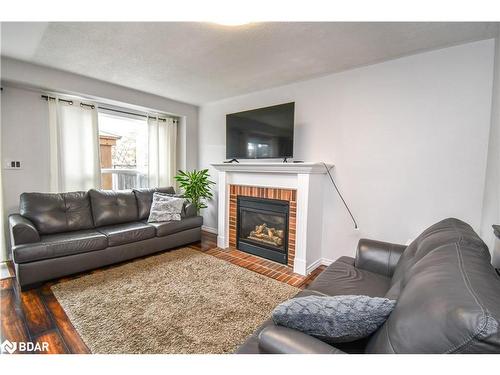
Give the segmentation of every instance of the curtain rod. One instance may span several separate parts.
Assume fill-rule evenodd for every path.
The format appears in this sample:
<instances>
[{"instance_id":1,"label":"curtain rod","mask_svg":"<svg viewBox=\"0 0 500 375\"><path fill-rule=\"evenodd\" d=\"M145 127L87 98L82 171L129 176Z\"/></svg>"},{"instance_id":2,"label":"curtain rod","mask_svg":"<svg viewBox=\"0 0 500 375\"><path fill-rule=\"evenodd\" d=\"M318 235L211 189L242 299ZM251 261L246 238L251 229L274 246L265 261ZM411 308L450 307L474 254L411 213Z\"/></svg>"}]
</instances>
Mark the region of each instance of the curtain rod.
<instances>
[{"instance_id":1,"label":"curtain rod","mask_svg":"<svg viewBox=\"0 0 500 375\"><path fill-rule=\"evenodd\" d=\"M55 100L56 98L54 97L50 97L46 95L41 95L42 98L46 100ZM71 100L59 99L60 101L65 102L71 105L73 104L73 101Z\"/></svg>"},{"instance_id":2,"label":"curtain rod","mask_svg":"<svg viewBox=\"0 0 500 375\"><path fill-rule=\"evenodd\" d=\"M80 102L80 106L83 107L88 107L92 109L96 108L94 107L96 106L92 104L88 104ZM41 95L42 98L46 100L56 100L56 98L54 97L50 97L46 95ZM69 104L69 105L73 105L73 101L71 100L59 99L59 101L65 102Z\"/></svg>"},{"instance_id":3,"label":"curtain rod","mask_svg":"<svg viewBox=\"0 0 500 375\"><path fill-rule=\"evenodd\" d=\"M147 118L157 118L154 116L152 116L135 113L126 111L109 108L105 107L99 106L99 108L108 111L110 111L119 113L132 115ZM158 120L163 121L167 121L167 119L158 117ZM174 121L177 121L175 118Z\"/></svg>"},{"instance_id":4,"label":"curtain rod","mask_svg":"<svg viewBox=\"0 0 500 375\"><path fill-rule=\"evenodd\" d=\"M99 110L100 109L108 111L137 116L145 118L156 118L155 116L145 115L132 112L105 107L99 106ZM55 97L51 97L47 95L41 95L42 98L46 100L53 100L57 99ZM73 104L73 100L59 99L59 101L65 102L71 105ZM92 108L92 109L96 107L95 106L91 104L89 104L81 103L82 106L88 106ZM162 118L158 117L158 120L161 121L166 122L167 120L166 118ZM177 119L173 119L173 120L177 122Z\"/></svg>"}]
</instances>

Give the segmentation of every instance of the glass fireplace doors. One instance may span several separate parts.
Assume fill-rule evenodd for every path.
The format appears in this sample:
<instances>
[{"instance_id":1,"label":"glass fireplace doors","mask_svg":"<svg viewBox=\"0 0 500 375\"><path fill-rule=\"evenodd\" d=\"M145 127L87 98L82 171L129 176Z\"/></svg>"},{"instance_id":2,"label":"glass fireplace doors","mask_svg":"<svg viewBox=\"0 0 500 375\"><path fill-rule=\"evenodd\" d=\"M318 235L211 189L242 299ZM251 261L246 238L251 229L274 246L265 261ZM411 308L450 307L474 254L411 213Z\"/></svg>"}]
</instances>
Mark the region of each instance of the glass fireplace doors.
<instances>
[{"instance_id":1,"label":"glass fireplace doors","mask_svg":"<svg viewBox=\"0 0 500 375\"><path fill-rule=\"evenodd\" d=\"M237 249L269 259L283 264L287 264L288 248L288 233L289 201L241 196L237 197Z\"/></svg>"}]
</instances>

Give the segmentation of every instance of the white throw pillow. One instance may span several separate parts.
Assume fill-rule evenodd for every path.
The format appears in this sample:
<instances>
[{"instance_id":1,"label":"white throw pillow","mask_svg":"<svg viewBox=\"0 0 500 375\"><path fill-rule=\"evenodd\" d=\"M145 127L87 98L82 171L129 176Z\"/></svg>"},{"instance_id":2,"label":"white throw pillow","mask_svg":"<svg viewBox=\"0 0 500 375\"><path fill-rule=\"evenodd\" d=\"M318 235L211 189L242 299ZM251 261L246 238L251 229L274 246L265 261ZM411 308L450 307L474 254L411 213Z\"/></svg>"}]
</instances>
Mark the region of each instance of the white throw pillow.
<instances>
[{"instance_id":1,"label":"white throw pillow","mask_svg":"<svg viewBox=\"0 0 500 375\"><path fill-rule=\"evenodd\" d=\"M148 222L163 222L175 220L177 221L181 220L181 214L184 203L184 199L165 194L155 192L153 195L153 200L151 206Z\"/></svg>"}]
</instances>

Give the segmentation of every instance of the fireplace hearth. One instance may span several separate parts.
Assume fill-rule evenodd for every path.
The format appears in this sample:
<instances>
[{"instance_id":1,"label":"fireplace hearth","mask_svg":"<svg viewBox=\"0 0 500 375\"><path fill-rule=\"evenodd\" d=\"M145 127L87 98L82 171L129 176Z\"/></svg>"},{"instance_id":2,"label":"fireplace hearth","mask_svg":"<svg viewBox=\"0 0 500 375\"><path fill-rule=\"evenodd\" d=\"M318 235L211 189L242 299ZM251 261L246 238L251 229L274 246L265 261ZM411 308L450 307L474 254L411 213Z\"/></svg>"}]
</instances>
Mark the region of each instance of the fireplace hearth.
<instances>
[{"instance_id":1,"label":"fireplace hearth","mask_svg":"<svg viewBox=\"0 0 500 375\"><path fill-rule=\"evenodd\" d=\"M272 199L242 196L238 196L237 203L237 249L271 260L287 265L288 257L288 235L289 205L288 201Z\"/></svg>"}]
</instances>

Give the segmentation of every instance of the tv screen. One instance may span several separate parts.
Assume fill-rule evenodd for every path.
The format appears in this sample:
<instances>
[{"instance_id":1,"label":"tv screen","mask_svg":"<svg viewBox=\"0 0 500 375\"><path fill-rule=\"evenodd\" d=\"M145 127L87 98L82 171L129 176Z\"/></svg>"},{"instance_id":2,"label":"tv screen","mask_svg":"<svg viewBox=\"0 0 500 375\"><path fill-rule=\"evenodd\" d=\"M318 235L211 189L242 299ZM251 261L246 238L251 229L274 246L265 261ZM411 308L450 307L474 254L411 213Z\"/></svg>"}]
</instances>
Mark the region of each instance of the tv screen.
<instances>
[{"instance_id":1,"label":"tv screen","mask_svg":"<svg viewBox=\"0 0 500 375\"><path fill-rule=\"evenodd\" d=\"M226 157L229 159L253 159L293 157L294 115L294 103L289 103L235 113L226 115Z\"/></svg>"}]
</instances>

